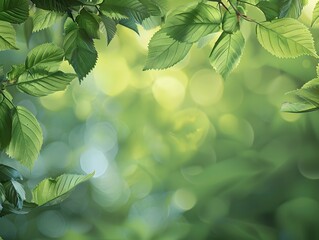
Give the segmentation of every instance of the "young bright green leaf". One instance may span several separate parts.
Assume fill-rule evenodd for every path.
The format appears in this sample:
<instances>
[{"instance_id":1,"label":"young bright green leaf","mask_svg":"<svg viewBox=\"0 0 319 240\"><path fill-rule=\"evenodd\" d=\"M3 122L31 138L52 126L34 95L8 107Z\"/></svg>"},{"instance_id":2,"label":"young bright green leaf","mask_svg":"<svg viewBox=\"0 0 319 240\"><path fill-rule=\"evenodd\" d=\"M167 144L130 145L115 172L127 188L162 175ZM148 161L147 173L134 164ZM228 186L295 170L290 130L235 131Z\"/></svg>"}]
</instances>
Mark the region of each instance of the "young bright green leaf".
<instances>
[{"instance_id":1,"label":"young bright green leaf","mask_svg":"<svg viewBox=\"0 0 319 240\"><path fill-rule=\"evenodd\" d=\"M78 23L79 27L83 29L88 35L91 38L99 39L100 38L99 25L101 20L100 17L94 14L89 12L85 9L83 8L80 13L76 18L76 22Z\"/></svg>"},{"instance_id":2,"label":"young bright green leaf","mask_svg":"<svg viewBox=\"0 0 319 240\"><path fill-rule=\"evenodd\" d=\"M9 145L11 138L12 125L11 108L8 102L3 96L4 95L0 95L0 101L1 99L0 108L0 149L4 149ZM1 180L1 167L0 169L0 182Z\"/></svg>"},{"instance_id":3,"label":"young bright green leaf","mask_svg":"<svg viewBox=\"0 0 319 240\"><path fill-rule=\"evenodd\" d=\"M236 32L239 28L239 18L236 13L233 9L229 9L231 10L225 12L222 21L222 28L224 32L231 33Z\"/></svg>"},{"instance_id":4,"label":"young bright green leaf","mask_svg":"<svg viewBox=\"0 0 319 240\"><path fill-rule=\"evenodd\" d=\"M116 20L127 18L133 18L136 22L141 23L146 18L150 16L148 12L146 7L137 0L108 0L103 2L100 6L100 11L101 9L102 13L109 17L113 19L118 19Z\"/></svg>"},{"instance_id":5,"label":"young bright green leaf","mask_svg":"<svg viewBox=\"0 0 319 240\"><path fill-rule=\"evenodd\" d=\"M196 7L187 12L180 13L169 18L168 17L167 23L164 27L167 35L181 42L192 43L198 41L202 37L214 32L218 32L220 29L221 17L220 13L218 9L210 5L202 3L199 3Z\"/></svg>"},{"instance_id":6,"label":"young bright green leaf","mask_svg":"<svg viewBox=\"0 0 319 240\"><path fill-rule=\"evenodd\" d=\"M72 80L76 78L76 75L71 73L65 73L60 71L54 72L50 72L36 69L30 74L26 72L20 76L16 84L19 89L24 92L30 95L38 97L43 96L59 91L65 90Z\"/></svg>"},{"instance_id":7,"label":"young bright green leaf","mask_svg":"<svg viewBox=\"0 0 319 240\"><path fill-rule=\"evenodd\" d=\"M63 14L58 12L44 10L42 9L37 9L35 13L32 17L33 21L33 32L36 32L47 28L52 26L53 25L63 17Z\"/></svg>"},{"instance_id":8,"label":"young bright green leaf","mask_svg":"<svg viewBox=\"0 0 319 240\"><path fill-rule=\"evenodd\" d=\"M243 53L244 48L245 44L245 40L241 32L238 31L232 34L224 33L223 32L217 41L211 53L209 58L211 64L218 73L221 74L224 79L229 75L238 64Z\"/></svg>"},{"instance_id":9,"label":"young bright green leaf","mask_svg":"<svg viewBox=\"0 0 319 240\"><path fill-rule=\"evenodd\" d=\"M60 176L55 179L49 178L51 179L45 179L37 185L35 189L33 189L32 194L33 198L33 202L39 205L54 205L59 203L63 201L74 187L75 187L79 184L84 182L90 179L94 174L95 173L84 175L65 174Z\"/></svg>"},{"instance_id":10,"label":"young bright green leaf","mask_svg":"<svg viewBox=\"0 0 319 240\"><path fill-rule=\"evenodd\" d=\"M1 0L0 3L0 20L12 23L21 23L25 21L28 18L29 14L29 4L27 0Z\"/></svg>"},{"instance_id":11,"label":"young bright green leaf","mask_svg":"<svg viewBox=\"0 0 319 240\"><path fill-rule=\"evenodd\" d=\"M312 26L316 24L317 22L318 24L319 14L319 2L317 2L313 10L312 20L311 24Z\"/></svg>"},{"instance_id":12,"label":"young bright green leaf","mask_svg":"<svg viewBox=\"0 0 319 240\"><path fill-rule=\"evenodd\" d=\"M303 0L281 0L280 2L281 6L280 7L280 11L279 18L298 18L301 14L301 12L303 8Z\"/></svg>"},{"instance_id":13,"label":"young bright green leaf","mask_svg":"<svg viewBox=\"0 0 319 240\"><path fill-rule=\"evenodd\" d=\"M66 27L71 30L66 34L63 45L65 52L65 57L73 67L80 81L93 69L96 63L97 59L97 52L94 46L93 40L91 39L83 29L75 27L73 22L72 25Z\"/></svg>"},{"instance_id":14,"label":"young bright green leaf","mask_svg":"<svg viewBox=\"0 0 319 240\"><path fill-rule=\"evenodd\" d=\"M18 49L16 45L16 34L15 30L11 24L7 22L3 21L0 21L0 51L3 50L14 49Z\"/></svg>"},{"instance_id":15,"label":"young bright green leaf","mask_svg":"<svg viewBox=\"0 0 319 240\"><path fill-rule=\"evenodd\" d=\"M0 164L0 182L6 182L12 180L21 180L23 179L21 174L15 169L9 166L2 164Z\"/></svg>"},{"instance_id":16,"label":"young bright green leaf","mask_svg":"<svg viewBox=\"0 0 319 240\"><path fill-rule=\"evenodd\" d=\"M116 33L117 29L116 27L117 23L112 19L108 17L102 15L101 18L106 33L107 45L110 44L111 41L114 37Z\"/></svg>"},{"instance_id":17,"label":"young bright green leaf","mask_svg":"<svg viewBox=\"0 0 319 240\"><path fill-rule=\"evenodd\" d=\"M54 69L58 68L58 67L63 60L64 54L64 50L61 48L52 43L46 43L38 46L32 49L28 54L25 62L25 66L26 70L37 69Z\"/></svg>"},{"instance_id":18,"label":"young bright green leaf","mask_svg":"<svg viewBox=\"0 0 319 240\"><path fill-rule=\"evenodd\" d=\"M32 167L35 161L38 157L43 140L42 131L40 127L38 122L32 113L23 107L19 106L13 110L12 131L12 137L9 145L6 150L6 152L9 156L18 160L24 165L28 167Z\"/></svg>"},{"instance_id":19,"label":"young bright green leaf","mask_svg":"<svg viewBox=\"0 0 319 240\"><path fill-rule=\"evenodd\" d=\"M25 192L22 185L18 182L13 180L11 180L4 183L3 182L4 189L5 187L6 200L11 203L18 209L22 209L23 205L23 201L26 199Z\"/></svg>"},{"instance_id":20,"label":"young bright green leaf","mask_svg":"<svg viewBox=\"0 0 319 240\"><path fill-rule=\"evenodd\" d=\"M263 12L265 16L267 21L270 21L279 17L280 11L280 2L275 0L276 1L260 1L257 5L258 8Z\"/></svg>"},{"instance_id":21,"label":"young bright green leaf","mask_svg":"<svg viewBox=\"0 0 319 240\"><path fill-rule=\"evenodd\" d=\"M167 35L165 31L161 30L154 34L149 44L149 48L147 60L145 65L144 70L155 69L164 69L172 66L183 59L187 54L191 48L192 44L184 42L179 42L176 40L171 38Z\"/></svg>"},{"instance_id":22,"label":"young bright green leaf","mask_svg":"<svg viewBox=\"0 0 319 240\"><path fill-rule=\"evenodd\" d=\"M278 57L283 58L290 58L297 57L301 55L310 55L315 57L319 57L318 56L314 47L314 43L313 38L309 30L301 23L294 19L287 18L283 19L279 19L269 22L264 22L257 25L256 30L257 38L261 45L268 51L272 54Z\"/></svg>"}]
</instances>

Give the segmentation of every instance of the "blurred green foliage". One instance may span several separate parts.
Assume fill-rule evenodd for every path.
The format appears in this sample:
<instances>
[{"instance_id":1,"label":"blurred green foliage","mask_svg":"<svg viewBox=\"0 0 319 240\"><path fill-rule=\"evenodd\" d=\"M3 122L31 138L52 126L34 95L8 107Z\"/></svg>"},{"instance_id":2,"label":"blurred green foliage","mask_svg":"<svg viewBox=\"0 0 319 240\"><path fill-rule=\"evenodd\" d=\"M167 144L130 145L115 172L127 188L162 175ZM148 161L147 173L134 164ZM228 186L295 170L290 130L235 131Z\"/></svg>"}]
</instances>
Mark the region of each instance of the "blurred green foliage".
<instances>
[{"instance_id":1,"label":"blurred green foliage","mask_svg":"<svg viewBox=\"0 0 319 240\"><path fill-rule=\"evenodd\" d=\"M239 66L227 81L223 81L212 69L206 55L210 46L192 49L191 54L174 68L164 71L142 71L145 60L148 42L153 32L142 31L140 37L122 28L109 47L105 48L105 39L101 39L97 45L100 56L95 70L79 85L76 81L65 91L38 99L13 92L17 104L27 107L37 116L44 133L44 146L34 168L30 171L2 154L0 162L16 167L25 177L25 183L30 189L46 176L57 176L65 172L96 172L95 178L75 190L68 200L58 206L38 209L27 215L7 216L0 219L0 235L5 239L69 239L86 240L93 239L164 240L187 239L246 240L266 240L277 239L288 240L319 239L319 194L318 190L319 168L318 150L319 129L317 125L319 117L315 112L300 115L280 112L280 104L286 100L284 93L295 89L316 76L315 70L316 62L312 57L302 57L291 60L276 59L259 46L249 25L244 25L245 37L249 42ZM27 47L20 41L19 46L22 50L18 54L0 53L0 61L4 63L6 68L21 61L27 52ZM34 34L29 44L30 48L40 42L59 41L59 35L46 30ZM305 14L302 18L306 23L310 21ZM314 36L318 36L318 31L314 29ZM69 70L70 66L64 65L65 70ZM19 32L23 37L23 28Z\"/></svg>"}]
</instances>

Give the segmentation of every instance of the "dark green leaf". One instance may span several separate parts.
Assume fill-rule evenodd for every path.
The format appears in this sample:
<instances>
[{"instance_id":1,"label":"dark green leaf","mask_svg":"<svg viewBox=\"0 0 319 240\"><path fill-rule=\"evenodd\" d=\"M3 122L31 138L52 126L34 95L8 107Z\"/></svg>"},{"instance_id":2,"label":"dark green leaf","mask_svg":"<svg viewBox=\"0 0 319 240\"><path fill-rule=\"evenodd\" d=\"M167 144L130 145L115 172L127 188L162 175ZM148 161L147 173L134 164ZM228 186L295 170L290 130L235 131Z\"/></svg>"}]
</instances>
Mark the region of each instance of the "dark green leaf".
<instances>
[{"instance_id":1,"label":"dark green leaf","mask_svg":"<svg viewBox=\"0 0 319 240\"><path fill-rule=\"evenodd\" d=\"M18 182L13 180L10 180L10 181L3 183L4 189L5 187L6 200L11 203L18 209L22 209L23 205L23 201L27 198L25 196L25 192L22 185Z\"/></svg>"},{"instance_id":2,"label":"dark green leaf","mask_svg":"<svg viewBox=\"0 0 319 240\"><path fill-rule=\"evenodd\" d=\"M27 0L1 0L0 3L0 20L12 23L21 23L25 21L28 18L29 14L29 4Z\"/></svg>"},{"instance_id":3,"label":"dark green leaf","mask_svg":"<svg viewBox=\"0 0 319 240\"><path fill-rule=\"evenodd\" d=\"M32 192L33 198L33 202L39 205L53 205L62 202L65 198L75 186L88 180L94 175L94 173L87 175L83 175L65 174L60 176L55 179L49 178L51 179L45 179L41 182L37 186Z\"/></svg>"},{"instance_id":4,"label":"dark green leaf","mask_svg":"<svg viewBox=\"0 0 319 240\"><path fill-rule=\"evenodd\" d=\"M16 33L14 29L10 23L4 21L0 21L0 51L3 50L14 49L18 49L16 45Z\"/></svg>"},{"instance_id":5,"label":"dark green leaf","mask_svg":"<svg viewBox=\"0 0 319 240\"><path fill-rule=\"evenodd\" d=\"M11 108L10 104L9 104L7 99L1 94L0 95L0 101L1 99L0 106L0 149L4 149L9 145L11 138L12 125ZM0 180L1 182L1 178L0 176Z\"/></svg>"},{"instance_id":6,"label":"dark green leaf","mask_svg":"<svg viewBox=\"0 0 319 240\"><path fill-rule=\"evenodd\" d=\"M66 35L64 39L64 43L63 44L65 52L65 57L73 67L80 81L93 69L96 63L97 59L97 52L94 46L93 40L90 38L84 30L76 27L74 23L72 23L74 27L70 26L65 27L70 30Z\"/></svg>"},{"instance_id":7,"label":"dark green leaf","mask_svg":"<svg viewBox=\"0 0 319 240\"><path fill-rule=\"evenodd\" d=\"M107 44L109 44L114 37L116 33L117 29L116 27L117 23L112 19L108 17L104 16L101 16L101 19L104 25L106 34Z\"/></svg>"},{"instance_id":8,"label":"dark green leaf","mask_svg":"<svg viewBox=\"0 0 319 240\"><path fill-rule=\"evenodd\" d=\"M119 19L129 18L133 18L136 22L141 23L146 18L150 16L148 12L146 7L137 0L108 0L106 1L105 1L101 4L100 9L105 15L111 18L121 20Z\"/></svg>"},{"instance_id":9,"label":"dark green leaf","mask_svg":"<svg viewBox=\"0 0 319 240\"><path fill-rule=\"evenodd\" d=\"M67 11L69 7L76 6L78 6L82 4L80 1L76 0L30 0L37 6L35 7L40 8L46 10L62 12L66 12Z\"/></svg>"},{"instance_id":10,"label":"dark green leaf","mask_svg":"<svg viewBox=\"0 0 319 240\"><path fill-rule=\"evenodd\" d=\"M185 42L192 43L198 41L202 37L214 32L218 32L220 29L221 18L220 13L218 9L210 5L202 3L199 3L196 7L191 9L186 12L183 12L168 18L166 25L164 27L167 35L181 42Z\"/></svg>"},{"instance_id":11,"label":"dark green leaf","mask_svg":"<svg viewBox=\"0 0 319 240\"><path fill-rule=\"evenodd\" d=\"M258 8L263 12L265 16L267 21L270 21L279 17L280 9L280 5L279 1L260 1L257 5Z\"/></svg>"},{"instance_id":12,"label":"dark green leaf","mask_svg":"<svg viewBox=\"0 0 319 240\"><path fill-rule=\"evenodd\" d=\"M79 27L83 29L88 35L90 38L94 38L98 39L100 38L99 25L101 20L100 17L94 14L89 12L84 9L82 9L80 13L76 18L76 22L78 23Z\"/></svg>"},{"instance_id":13,"label":"dark green leaf","mask_svg":"<svg viewBox=\"0 0 319 240\"><path fill-rule=\"evenodd\" d=\"M0 182L4 182L12 180L21 180L23 179L21 174L15 169L11 167L6 165L0 164Z\"/></svg>"},{"instance_id":14,"label":"dark green leaf","mask_svg":"<svg viewBox=\"0 0 319 240\"><path fill-rule=\"evenodd\" d=\"M22 209L18 209L12 204L7 201L6 200L3 204L3 209L1 213L0 212L0 217L5 216L5 215L13 213L14 214L26 214L30 212L33 209L38 206L38 205L34 203L30 203L26 201L23 201L23 205Z\"/></svg>"},{"instance_id":15,"label":"dark green leaf","mask_svg":"<svg viewBox=\"0 0 319 240\"><path fill-rule=\"evenodd\" d=\"M145 65L144 70L155 69L164 69L170 67L174 65L183 59L187 54L191 48L192 44L183 42L179 42L176 40L171 38L167 35L165 31L161 30L154 34L154 35L150 41L148 54L147 61Z\"/></svg>"},{"instance_id":16,"label":"dark green leaf","mask_svg":"<svg viewBox=\"0 0 319 240\"><path fill-rule=\"evenodd\" d=\"M13 110L12 131L12 136L11 141L8 147L7 146L6 152L9 156L14 158L21 162L24 165L28 167L32 167L35 161L38 157L40 149L42 145L43 140L42 136L42 132L38 122L32 113L23 107L19 106Z\"/></svg>"},{"instance_id":17,"label":"dark green leaf","mask_svg":"<svg viewBox=\"0 0 319 240\"><path fill-rule=\"evenodd\" d=\"M121 19L120 21L119 19L119 24L128 28L132 30L138 34L139 34L138 28L136 22L131 19Z\"/></svg>"}]
</instances>

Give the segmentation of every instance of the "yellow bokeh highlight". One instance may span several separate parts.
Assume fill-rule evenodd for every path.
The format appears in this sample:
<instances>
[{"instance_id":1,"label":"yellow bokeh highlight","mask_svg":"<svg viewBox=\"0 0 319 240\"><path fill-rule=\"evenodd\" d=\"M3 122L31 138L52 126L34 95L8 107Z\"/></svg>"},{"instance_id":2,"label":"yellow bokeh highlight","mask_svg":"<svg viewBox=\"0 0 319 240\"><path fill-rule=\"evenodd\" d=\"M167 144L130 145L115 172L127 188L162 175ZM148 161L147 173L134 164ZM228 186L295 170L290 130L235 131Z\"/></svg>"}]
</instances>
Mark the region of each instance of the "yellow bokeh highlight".
<instances>
[{"instance_id":1,"label":"yellow bokeh highlight","mask_svg":"<svg viewBox=\"0 0 319 240\"><path fill-rule=\"evenodd\" d=\"M59 91L44 97L42 97L40 98L40 102L42 105L42 106L51 111L58 111L64 109L68 104L68 102L66 98L66 91Z\"/></svg>"},{"instance_id":2,"label":"yellow bokeh highlight","mask_svg":"<svg viewBox=\"0 0 319 240\"><path fill-rule=\"evenodd\" d=\"M178 79L173 77L168 76L164 76L156 79L152 87L152 89L153 95L157 102L164 108L168 110L173 110L179 107L183 101L185 96L185 87L183 83Z\"/></svg>"},{"instance_id":3,"label":"yellow bokeh highlight","mask_svg":"<svg viewBox=\"0 0 319 240\"><path fill-rule=\"evenodd\" d=\"M95 68L94 73L95 82L98 89L104 93L109 96L115 96L121 93L125 90L129 83L131 76L131 69L124 58L118 58L115 62L109 56L105 56L100 58Z\"/></svg>"},{"instance_id":4,"label":"yellow bokeh highlight","mask_svg":"<svg viewBox=\"0 0 319 240\"><path fill-rule=\"evenodd\" d=\"M193 100L197 103L203 106L209 106L218 102L221 98L223 94L224 87L224 83L220 76L213 72L213 70L209 70L205 69L206 70L201 70L195 73L193 77L191 79L189 89L190 87L190 93Z\"/></svg>"},{"instance_id":5,"label":"yellow bokeh highlight","mask_svg":"<svg viewBox=\"0 0 319 240\"><path fill-rule=\"evenodd\" d=\"M194 193L186 189L182 189L184 188L180 189L179 189L174 193L173 198L173 202L176 207L183 211L186 211L192 209L195 205L197 201L197 199Z\"/></svg>"}]
</instances>

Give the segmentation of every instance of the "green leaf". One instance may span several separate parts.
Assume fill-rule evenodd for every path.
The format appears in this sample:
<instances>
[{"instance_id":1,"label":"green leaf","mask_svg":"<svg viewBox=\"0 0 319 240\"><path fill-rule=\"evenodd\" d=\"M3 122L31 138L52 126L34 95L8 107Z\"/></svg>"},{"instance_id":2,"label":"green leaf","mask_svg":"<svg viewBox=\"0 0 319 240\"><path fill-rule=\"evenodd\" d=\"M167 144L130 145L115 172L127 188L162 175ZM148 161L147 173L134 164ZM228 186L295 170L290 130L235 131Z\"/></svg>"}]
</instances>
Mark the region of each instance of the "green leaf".
<instances>
[{"instance_id":1,"label":"green leaf","mask_svg":"<svg viewBox=\"0 0 319 240\"><path fill-rule=\"evenodd\" d=\"M18 182L13 180L11 180L4 183L3 182L4 189L5 187L6 200L11 203L18 209L22 209L23 205L23 201L26 199L25 192L22 185Z\"/></svg>"},{"instance_id":2,"label":"green leaf","mask_svg":"<svg viewBox=\"0 0 319 240\"><path fill-rule=\"evenodd\" d=\"M1 50L16 49L16 50L18 49L16 45L16 33L13 27L10 23L2 21L0 21L0 52Z\"/></svg>"},{"instance_id":3,"label":"green leaf","mask_svg":"<svg viewBox=\"0 0 319 240\"><path fill-rule=\"evenodd\" d=\"M104 0L77 0L80 2L85 5L93 6L101 4L103 1Z\"/></svg>"},{"instance_id":4,"label":"green leaf","mask_svg":"<svg viewBox=\"0 0 319 240\"><path fill-rule=\"evenodd\" d=\"M223 17L222 24L223 31L228 33L232 33L237 31L238 29L239 31L239 18L234 10L235 9L230 9L230 10L225 12Z\"/></svg>"},{"instance_id":5,"label":"green leaf","mask_svg":"<svg viewBox=\"0 0 319 240\"><path fill-rule=\"evenodd\" d=\"M281 2L279 18L298 18L301 14L301 12L303 8L303 0L282 0Z\"/></svg>"},{"instance_id":6,"label":"green leaf","mask_svg":"<svg viewBox=\"0 0 319 240\"><path fill-rule=\"evenodd\" d=\"M0 183L0 213L2 209L2 204L6 199L5 193L5 189L2 183Z\"/></svg>"},{"instance_id":7,"label":"green leaf","mask_svg":"<svg viewBox=\"0 0 319 240\"><path fill-rule=\"evenodd\" d=\"M101 18L102 22L104 25L105 30L106 34L107 44L110 44L111 41L114 37L116 33L117 29L116 27L117 23L112 19L108 17L102 15Z\"/></svg>"},{"instance_id":8,"label":"green leaf","mask_svg":"<svg viewBox=\"0 0 319 240\"><path fill-rule=\"evenodd\" d=\"M83 8L80 13L76 18L76 22L77 22L80 28L84 29L90 38L94 38L99 39L100 37L99 29L99 25L101 20L98 16L94 14L89 12Z\"/></svg>"},{"instance_id":9,"label":"green leaf","mask_svg":"<svg viewBox=\"0 0 319 240\"><path fill-rule=\"evenodd\" d=\"M77 28L74 24L66 27L70 29L70 30L66 35L64 39L64 43L63 44L65 52L65 57L73 67L80 81L93 69L96 63L97 59L97 52L94 46L93 40L89 37L83 29Z\"/></svg>"},{"instance_id":10,"label":"green leaf","mask_svg":"<svg viewBox=\"0 0 319 240\"><path fill-rule=\"evenodd\" d=\"M279 17L280 11L280 5L279 1L260 1L257 5L258 8L263 12L265 16L267 21L270 21L274 19Z\"/></svg>"},{"instance_id":11,"label":"green leaf","mask_svg":"<svg viewBox=\"0 0 319 240\"><path fill-rule=\"evenodd\" d=\"M13 65L12 64L11 69L7 74L7 78L11 84L12 83L13 83L17 81L21 74L22 74L26 71L25 66L25 64L20 64L18 65Z\"/></svg>"},{"instance_id":12,"label":"green leaf","mask_svg":"<svg viewBox=\"0 0 319 240\"><path fill-rule=\"evenodd\" d=\"M14 214L26 214L28 213L37 206L36 204L27 202L28 201L23 201L23 205L22 209L19 209L17 208L12 204L7 201L6 200L3 204L3 209L1 213L0 212L0 217L5 216L5 215L13 213Z\"/></svg>"},{"instance_id":13,"label":"green leaf","mask_svg":"<svg viewBox=\"0 0 319 240\"><path fill-rule=\"evenodd\" d=\"M218 73L221 74L224 79L228 77L228 76L238 64L243 53L245 44L245 40L241 32L238 31L232 34L224 33L223 32L217 41L210 55L210 60L211 64Z\"/></svg>"},{"instance_id":14,"label":"green leaf","mask_svg":"<svg viewBox=\"0 0 319 240\"><path fill-rule=\"evenodd\" d=\"M0 149L5 149L9 144L11 139L12 123L11 111L11 107L9 104L7 98L6 100L2 94L0 96L1 103L0 104ZM1 177L0 179L1 181Z\"/></svg>"},{"instance_id":15,"label":"green leaf","mask_svg":"<svg viewBox=\"0 0 319 240\"><path fill-rule=\"evenodd\" d=\"M312 20L311 25L314 26L317 22L318 24L319 14L319 2L317 2L313 10Z\"/></svg>"},{"instance_id":16,"label":"green leaf","mask_svg":"<svg viewBox=\"0 0 319 240\"><path fill-rule=\"evenodd\" d=\"M40 149L42 145L43 140L42 136L42 132L38 122L32 113L23 107L19 106L13 110L12 131L12 136L11 141L9 145L6 150L6 153L11 157L16 159L29 168L33 166L34 162L38 157Z\"/></svg>"},{"instance_id":17,"label":"green leaf","mask_svg":"<svg viewBox=\"0 0 319 240\"><path fill-rule=\"evenodd\" d=\"M0 3L0 20L12 23L21 23L25 21L28 18L29 14L29 4L27 0L1 0Z\"/></svg>"},{"instance_id":18,"label":"green leaf","mask_svg":"<svg viewBox=\"0 0 319 240\"><path fill-rule=\"evenodd\" d=\"M30 74L26 72L20 76L16 85L22 91L30 95L38 97L43 96L59 91L65 90L70 83L77 76L74 74L61 72L61 71L54 72L50 72L41 70L35 70Z\"/></svg>"},{"instance_id":19,"label":"green leaf","mask_svg":"<svg viewBox=\"0 0 319 240\"><path fill-rule=\"evenodd\" d=\"M80 6L82 3L78 0L30 0L37 6L35 7L40 8L46 10L62 12L66 12L68 9L69 8L75 6Z\"/></svg>"},{"instance_id":20,"label":"green leaf","mask_svg":"<svg viewBox=\"0 0 319 240\"><path fill-rule=\"evenodd\" d=\"M202 37L214 32L218 32L220 29L221 18L219 10L212 6L204 3L199 3L196 7L187 12L183 12L168 18L167 23L164 27L167 35L181 42L185 42L192 43L198 41Z\"/></svg>"},{"instance_id":21,"label":"green leaf","mask_svg":"<svg viewBox=\"0 0 319 240\"><path fill-rule=\"evenodd\" d=\"M138 34L139 34L138 28L136 22L131 19L121 19L120 21L119 19L119 24L128 28L132 30Z\"/></svg>"},{"instance_id":22,"label":"green leaf","mask_svg":"<svg viewBox=\"0 0 319 240\"><path fill-rule=\"evenodd\" d=\"M103 2L100 6L100 11L101 9L102 13L111 18L119 20L120 19L129 18L133 18L136 22L141 23L146 18L150 16L148 12L146 7L143 5L137 0L108 0Z\"/></svg>"},{"instance_id":23,"label":"green leaf","mask_svg":"<svg viewBox=\"0 0 319 240\"><path fill-rule=\"evenodd\" d=\"M9 166L2 164L0 164L0 182L6 182L12 180L21 180L23 179L21 174L15 169Z\"/></svg>"},{"instance_id":24,"label":"green leaf","mask_svg":"<svg viewBox=\"0 0 319 240\"><path fill-rule=\"evenodd\" d=\"M95 173L84 175L65 174L60 176L55 179L49 178L51 179L45 179L38 184L36 188L32 192L33 198L33 202L39 205L52 205L57 204L63 201L74 187L81 183L82 183L90 179L94 174Z\"/></svg>"},{"instance_id":25,"label":"green leaf","mask_svg":"<svg viewBox=\"0 0 319 240\"><path fill-rule=\"evenodd\" d=\"M316 68L317 77L319 77L319 63Z\"/></svg>"},{"instance_id":26,"label":"green leaf","mask_svg":"<svg viewBox=\"0 0 319 240\"><path fill-rule=\"evenodd\" d=\"M272 54L278 57L283 58L290 58L297 57L301 55L310 55L315 57L319 57L318 56L314 47L314 42L312 36L310 32L303 24L298 21L294 19L286 18L288 19L278 19L271 22L266 22L258 24L256 30L257 38L261 45L268 51Z\"/></svg>"},{"instance_id":27,"label":"green leaf","mask_svg":"<svg viewBox=\"0 0 319 240\"><path fill-rule=\"evenodd\" d=\"M37 9L35 13L32 17L33 21L33 32L36 32L47 28L52 26L53 25L58 21L62 19L63 15L62 13L51 11L49 11L41 9Z\"/></svg>"},{"instance_id":28,"label":"green leaf","mask_svg":"<svg viewBox=\"0 0 319 240\"><path fill-rule=\"evenodd\" d=\"M319 107L317 107L310 103L305 101L299 101L301 102L296 102L290 103L292 102L287 102L282 104L281 109L282 112L299 113L309 112L314 111L319 109Z\"/></svg>"},{"instance_id":29,"label":"green leaf","mask_svg":"<svg viewBox=\"0 0 319 240\"><path fill-rule=\"evenodd\" d=\"M156 32L150 41L148 48L149 48L147 60L145 65L144 70L155 69L164 69L172 66L183 59L187 54L191 48L192 44L183 42L179 42L176 40L171 38L167 35L165 31L161 30Z\"/></svg>"},{"instance_id":30,"label":"green leaf","mask_svg":"<svg viewBox=\"0 0 319 240\"><path fill-rule=\"evenodd\" d=\"M49 70L53 69L56 70L59 66L60 64L63 60L64 54L64 50L61 48L52 43L46 43L38 46L32 49L28 54L25 62L25 66L26 70L39 69L45 69Z\"/></svg>"}]
</instances>

